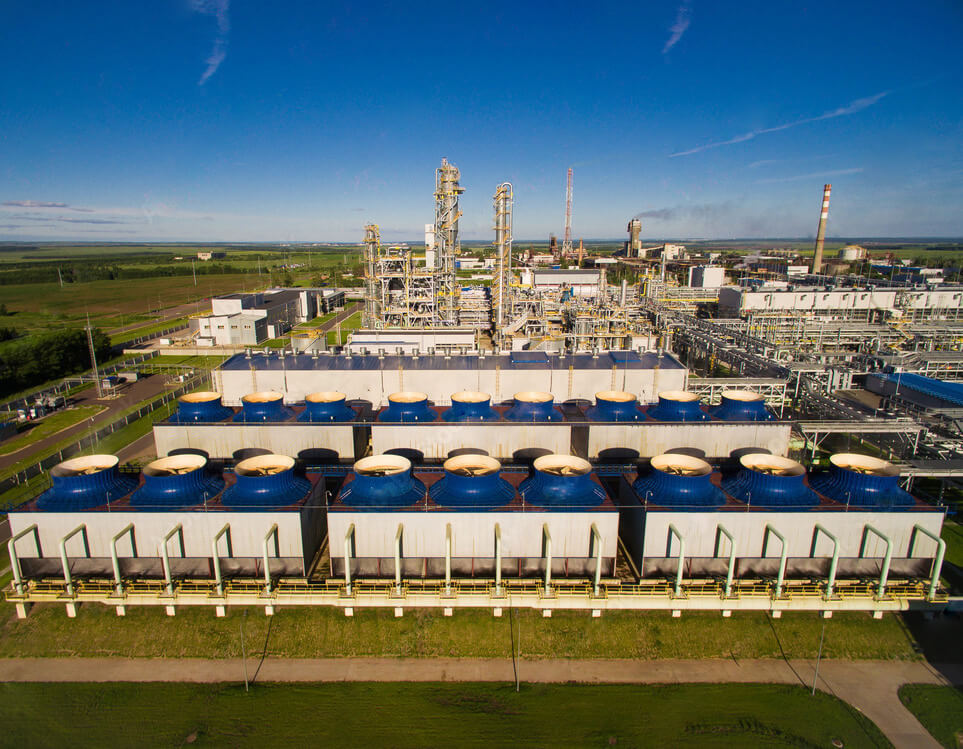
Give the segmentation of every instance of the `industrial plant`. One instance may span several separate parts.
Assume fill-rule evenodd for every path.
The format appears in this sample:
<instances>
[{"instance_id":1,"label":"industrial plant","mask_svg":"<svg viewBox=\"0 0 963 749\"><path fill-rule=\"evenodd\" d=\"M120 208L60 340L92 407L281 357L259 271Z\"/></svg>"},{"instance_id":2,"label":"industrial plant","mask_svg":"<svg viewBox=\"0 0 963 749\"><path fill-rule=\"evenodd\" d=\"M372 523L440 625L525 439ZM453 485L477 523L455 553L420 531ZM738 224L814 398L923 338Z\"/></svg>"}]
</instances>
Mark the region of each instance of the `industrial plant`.
<instances>
[{"instance_id":1,"label":"industrial plant","mask_svg":"<svg viewBox=\"0 0 963 749\"><path fill-rule=\"evenodd\" d=\"M846 247L846 272L824 274L830 186L824 188L812 263L801 268L790 256L750 257L726 264L671 243L646 248L639 217L629 217L624 249L609 258L591 257L572 237L573 171L567 170L564 237L543 269L532 253L513 250L513 186L505 181L494 188L491 284L467 284L459 273L460 170L445 159L435 172L434 222L426 226L424 251L383 241L377 224L364 227L363 327L344 345L244 350L211 372L210 390L181 396L176 413L152 425L157 459L138 470L107 454L70 458L50 470L51 486L10 515L13 588L8 594L22 617L33 602L60 601L72 617L82 602L104 603L123 615L129 606L212 607L222 616L233 606L333 606L350 616L358 608L440 608L448 616L460 608L563 610L637 610L791 612L937 610L947 598L942 584L944 504L912 482L963 478L963 438L958 421L963 403L963 288L947 279L905 280L883 270L859 273L866 256ZM290 293L273 304L238 299L223 322L284 327L303 301Z\"/></svg>"}]
</instances>

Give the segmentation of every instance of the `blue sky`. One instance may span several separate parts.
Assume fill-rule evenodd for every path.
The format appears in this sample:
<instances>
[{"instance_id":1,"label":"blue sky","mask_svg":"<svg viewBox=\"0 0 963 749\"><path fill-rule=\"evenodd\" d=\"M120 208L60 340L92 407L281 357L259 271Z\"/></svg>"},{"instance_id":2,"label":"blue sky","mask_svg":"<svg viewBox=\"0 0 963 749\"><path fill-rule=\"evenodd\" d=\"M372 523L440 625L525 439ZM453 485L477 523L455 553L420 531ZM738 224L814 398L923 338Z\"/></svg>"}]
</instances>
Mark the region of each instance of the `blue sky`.
<instances>
[{"instance_id":1,"label":"blue sky","mask_svg":"<svg viewBox=\"0 0 963 749\"><path fill-rule=\"evenodd\" d=\"M706 0L622 3L343 3L194 0L46 2L0 4L0 239L203 241L359 241L366 222L379 223L384 237L418 239L431 218L434 170L443 155L462 169L462 237L490 239L494 187L505 179L515 184L515 236L532 239L563 232L565 169L575 167L574 237L623 237L628 219L641 214L645 238L813 236L824 182L833 183L830 236L963 236L963 68L960 64L963 6L958 0L903 2L713 2Z\"/></svg>"}]
</instances>

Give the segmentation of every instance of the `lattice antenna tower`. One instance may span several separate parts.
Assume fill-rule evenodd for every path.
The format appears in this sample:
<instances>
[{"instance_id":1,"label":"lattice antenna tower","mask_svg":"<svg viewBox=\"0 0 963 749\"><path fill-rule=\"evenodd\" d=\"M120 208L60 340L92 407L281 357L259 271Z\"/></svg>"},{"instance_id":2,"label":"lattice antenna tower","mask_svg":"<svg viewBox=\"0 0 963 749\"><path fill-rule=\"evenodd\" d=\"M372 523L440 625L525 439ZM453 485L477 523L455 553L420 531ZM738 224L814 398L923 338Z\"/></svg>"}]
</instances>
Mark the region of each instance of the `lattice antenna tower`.
<instances>
[{"instance_id":1,"label":"lattice antenna tower","mask_svg":"<svg viewBox=\"0 0 963 749\"><path fill-rule=\"evenodd\" d=\"M573 249L572 240L572 215L573 193L573 168L569 167L567 173L566 202L564 236L561 250L562 256L567 256L571 255Z\"/></svg>"}]
</instances>

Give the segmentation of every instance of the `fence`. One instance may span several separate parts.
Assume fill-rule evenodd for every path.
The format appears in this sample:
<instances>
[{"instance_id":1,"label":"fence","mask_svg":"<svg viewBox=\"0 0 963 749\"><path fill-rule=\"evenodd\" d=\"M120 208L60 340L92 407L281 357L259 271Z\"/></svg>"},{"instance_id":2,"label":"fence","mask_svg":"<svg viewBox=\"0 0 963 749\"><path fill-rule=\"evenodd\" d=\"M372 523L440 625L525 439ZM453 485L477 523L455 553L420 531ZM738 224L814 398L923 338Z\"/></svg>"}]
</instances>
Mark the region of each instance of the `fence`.
<instances>
[{"instance_id":1,"label":"fence","mask_svg":"<svg viewBox=\"0 0 963 749\"><path fill-rule=\"evenodd\" d=\"M24 484L39 476L44 475L45 480L32 486L38 492L50 485L46 473L50 468L63 461L86 450L92 451L102 439L174 401L180 396L194 389L204 381L207 373L196 377L134 411L97 430L82 437L78 441L67 446L29 466L0 482L0 494L4 493ZM17 499L4 503L5 510L20 503Z\"/></svg>"},{"instance_id":2,"label":"fence","mask_svg":"<svg viewBox=\"0 0 963 749\"><path fill-rule=\"evenodd\" d=\"M127 347L140 344L149 340L166 336L177 331L186 329L189 325L184 324L145 334L138 337L124 340L118 340L118 342L112 345L112 349L123 349Z\"/></svg>"},{"instance_id":3,"label":"fence","mask_svg":"<svg viewBox=\"0 0 963 749\"><path fill-rule=\"evenodd\" d=\"M14 411L31 407L37 400L54 395L61 395L76 384L95 381L91 369L81 374L69 376L54 386L34 392L26 396L0 404L0 410ZM106 376L131 369L156 356L157 351L150 351L98 369L100 377Z\"/></svg>"}]
</instances>

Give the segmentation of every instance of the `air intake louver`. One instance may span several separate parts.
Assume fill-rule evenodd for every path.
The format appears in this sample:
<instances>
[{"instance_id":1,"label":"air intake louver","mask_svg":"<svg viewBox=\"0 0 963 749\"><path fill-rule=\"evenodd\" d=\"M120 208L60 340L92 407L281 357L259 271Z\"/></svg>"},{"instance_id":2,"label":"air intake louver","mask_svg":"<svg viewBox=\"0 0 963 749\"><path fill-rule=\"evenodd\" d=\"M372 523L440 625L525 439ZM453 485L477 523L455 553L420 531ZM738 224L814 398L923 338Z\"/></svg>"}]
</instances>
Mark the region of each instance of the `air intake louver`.
<instances>
[{"instance_id":1,"label":"air intake louver","mask_svg":"<svg viewBox=\"0 0 963 749\"><path fill-rule=\"evenodd\" d=\"M257 456L240 461L235 467L235 484L224 492L221 502L225 507L234 510L259 510L288 507L305 498L312 488L310 482L294 474L295 459L287 456L271 454Z\"/></svg>"},{"instance_id":2,"label":"air intake louver","mask_svg":"<svg viewBox=\"0 0 963 749\"><path fill-rule=\"evenodd\" d=\"M201 505L215 497L223 490L225 483L221 476L210 474L207 470L207 459L200 455L183 454L159 459L148 464L143 471L144 485L131 496L130 504L141 509L178 509Z\"/></svg>"},{"instance_id":3,"label":"air intake louver","mask_svg":"<svg viewBox=\"0 0 963 749\"><path fill-rule=\"evenodd\" d=\"M425 393L415 392L401 392L388 395L389 405L378 414L377 420L383 422L431 422L437 419L437 414L428 406L428 397Z\"/></svg>"},{"instance_id":4,"label":"air intake louver","mask_svg":"<svg viewBox=\"0 0 963 749\"><path fill-rule=\"evenodd\" d=\"M346 482L339 496L340 501L345 505L357 509L374 511L395 509L409 506L423 499L426 492L424 484L412 475L412 463L402 456L385 454L364 458L356 462L353 469L353 479Z\"/></svg>"},{"instance_id":5,"label":"air intake louver","mask_svg":"<svg viewBox=\"0 0 963 749\"><path fill-rule=\"evenodd\" d=\"M554 396L550 393L544 392L527 391L516 393L514 397L514 405L505 413L505 418L510 421L543 422L560 421L562 417L561 413L554 408Z\"/></svg>"},{"instance_id":6,"label":"air intake louver","mask_svg":"<svg viewBox=\"0 0 963 749\"><path fill-rule=\"evenodd\" d=\"M170 417L170 421L176 423L206 423L222 421L234 415L233 411L222 405L221 394L217 392L195 392L181 396L178 400L178 412Z\"/></svg>"},{"instance_id":7,"label":"air intake louver","mask_svg":"<svg viewBox=\"0 0 963 749\"><path fill-rule=\"evenodd\" d=\"M283 393L272 391L266 391L248 394L242 398L242 410L234 417L234 421L247 423L270 422L279 422L286 421L293 416L293 412L283 405Z\"/></svg>"},{"instance_id":8,"label":"air intake louver","mask_svg":"<svg viewBox=\"0 0 963 749\"><path fill-rule=\"evenodd\" d=\"M305 409L297 419L303 422L344 422L353 421L356 417L355 411L346 405L346 394L338 392L317 392L305 396Z\"/></svg>"},{"instance_id":9,"label":"air intake louver","mask_svg":"<svg viewBox=\"0 0 963 749\"><path fill-rule=\"evenodd\" d=\"M596 405L586 410L586 416L590 421L607 422L628 422L641 421L645 419L645 414L639 407L637 399L632 393L618 391L605 391L596 393Z\"/></svg>"},{"instance_id":10,"label":"air intake louver","mask_svg":"<svg viewBox=\"0 0 963 749\"><path fill-rule=\"evenodd\" d=\"M680 510L701 510L717 508L725 504L725 497L721 490L711 482L712 466L703 460L682 454L664 454L651 458L651 472L638 478L632 485L642 503Z\"/></svg>"},{"instance_id":11,"label":"air intake louver","mask_svg":"<svg viewBox=\"0 0 963 749\"><path fill-rule=\"evenodd\" d=\"M562 508L573 510L588 510L596 508L606 500L606 493L591 477L592 467L587 461L573 456L559 455L546 455L536 459L533 464L533 475L521 483L519 490L526 503L547 509Z\"/></svg>"},{"instance_id":12,"label":"air intake louver","mask_svg":"<svg viewBox=\"0 0 963 749\"><path fill-rule=\"evenodd\" d=\"M721 404L710 410L711 415L718 419L726 421L769 421L775 418L766 408L763 396L752 391L730 390L721 392Z\"/></svg>"},{"instance_id":13,"label":"air intake louver","mask_svg":"<svg viewBox=\"0 0 963 749\"><path fill-rule=\"evenodd\" d=\"M749 454L740 458L741 468L737 475L723 480L723 488L728 494L752 507L772 509L795 509L811 507L819 503L818 496L805 484L806 472L802 465L792 460L768 454Z\"/></svg>"},{"instance_id":14,"label":"air intake louver","mask_svg":"<svg viewBox=\"0 0 963 749\"><path fill-rule=\"evenodd\" d=\"M470 510L489 510L504 506L515 498L515 488L499 475L501 464L496 460L487 456L475 455L461 455L448 459L444 464L445 476L430 487L429 494L432 500L437 504L448 508Z\"/></svg>"},{"instance_id":15,"label":"air intake louver","mask_svg":"<svg viewBox=\"0 0 963 749\"><path fill-rule=\"evenodd\" d=\"M50 471L53 486L37 499L37 508L49 511L80 511L100 506L124 497L136 487L137 482L133 477L120 474L118 469L119 459L112 455L92 455L67 460L54 466Z\"/></svg>"},{"instance_id":16,"label":"air intake louver","mask_svg":"<svg viewBox=\"0 0 963 749\"><path fill-rule=\"evenodd\" d=\"M871 509L903 509L915 506L915 499L898 486L899 470L889 463L874 457L846 453L832 455L830 472L812 476L810 483L817 492L847 506Z\"/></svg>"},{"instance_id":17,"label":"air intake louver","mask_svg":"<svg viewBox=\"0 0 963 749\"><path fill-rule=\"evenodd\" d=\"M450 408L443 412L442 419L449 422L475 422L500 420L500 416L491 405L491 398L487 393L468 391L455 392L451 397L452 403Z\"/></svg>"},{"instance_id":18,"label":"air intake louver","mask_svg":"<svg viewBox=\"0 0 963 749\"><path fill-rule=\"evenodd\" d=\"M659 421L668 422L691 422L706 421L710 419L709 415L702 409L700 399L696 394L684 391L666 391L659 393L659 400L658 404L649 408L647 412L648 416Z\"/></svg>"}]
</instances>

